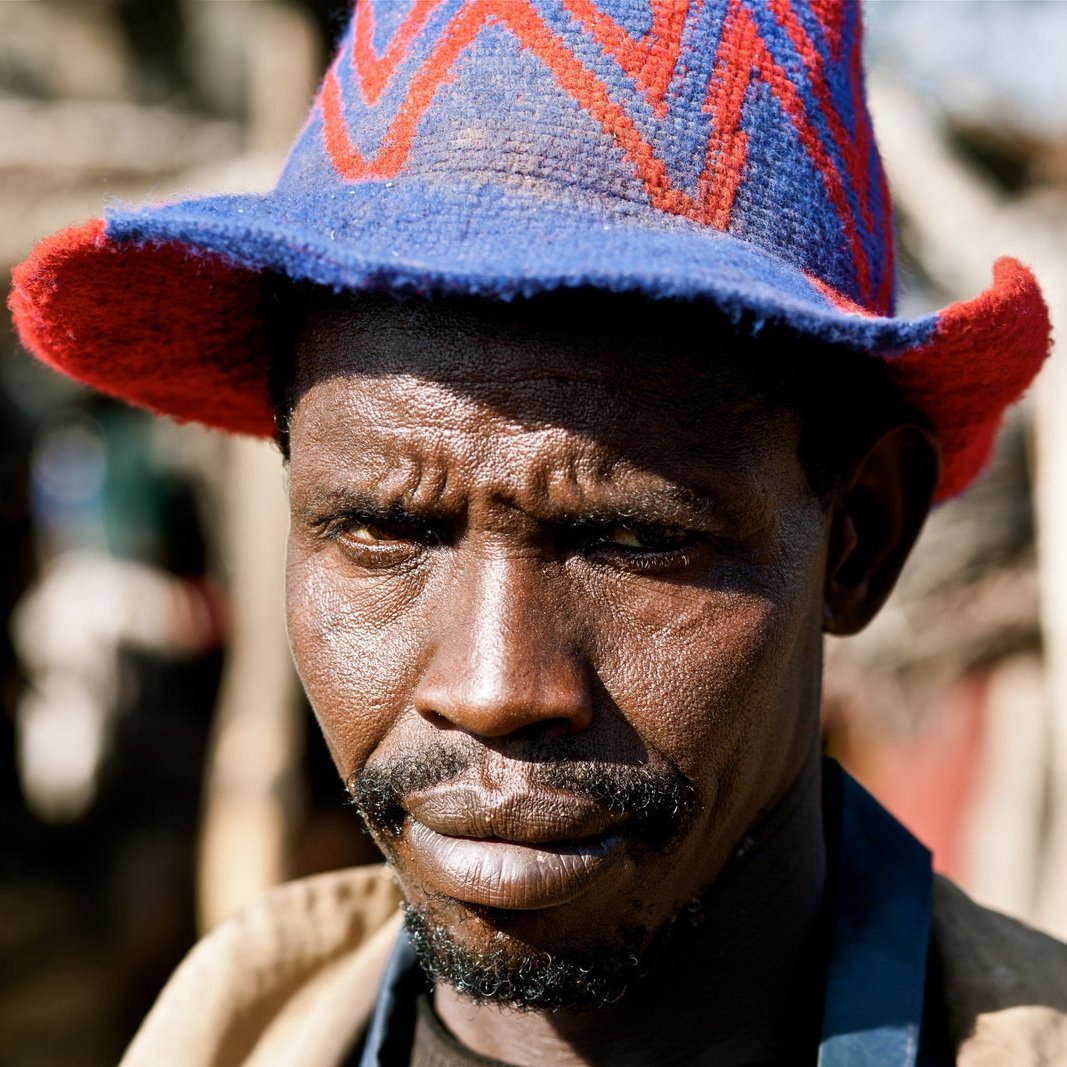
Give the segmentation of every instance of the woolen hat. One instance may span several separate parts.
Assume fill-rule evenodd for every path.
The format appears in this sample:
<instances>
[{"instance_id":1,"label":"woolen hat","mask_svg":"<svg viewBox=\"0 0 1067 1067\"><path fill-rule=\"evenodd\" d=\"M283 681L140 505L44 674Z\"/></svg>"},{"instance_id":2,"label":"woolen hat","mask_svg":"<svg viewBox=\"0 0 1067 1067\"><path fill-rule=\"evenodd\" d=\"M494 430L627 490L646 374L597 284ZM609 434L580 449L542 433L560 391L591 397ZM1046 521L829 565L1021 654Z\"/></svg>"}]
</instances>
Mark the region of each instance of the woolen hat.
<instances>
[{"instance_id":1,"label":"woolen hat","mask_svg":"<svg viewBox=\"0 0 1067 1067\"><path fill-rule=\"evenodd\" d=\"M771 322L885 359L905 396L927 415L945 454L938 498L958 493L985 463L1004 408L1028 385L1048 351L1050 322L1030 271L1009 258L993 266L993 286L976 298L915 319L893 317L894 275L890 200L864 97L859 3L845 0L360 0L276 188L266 195L220 196L136 208L113 206L103 218L46 239L15 272L10 304L22 342L43 361L105 392L162 413L236 432L269 436L274 428L268 389L270 350L262 310L263 271L340 290L428 295L463 294L503 299L584 286L654 298L709 301L749 331Z\"/></svg>"}]
</instances>

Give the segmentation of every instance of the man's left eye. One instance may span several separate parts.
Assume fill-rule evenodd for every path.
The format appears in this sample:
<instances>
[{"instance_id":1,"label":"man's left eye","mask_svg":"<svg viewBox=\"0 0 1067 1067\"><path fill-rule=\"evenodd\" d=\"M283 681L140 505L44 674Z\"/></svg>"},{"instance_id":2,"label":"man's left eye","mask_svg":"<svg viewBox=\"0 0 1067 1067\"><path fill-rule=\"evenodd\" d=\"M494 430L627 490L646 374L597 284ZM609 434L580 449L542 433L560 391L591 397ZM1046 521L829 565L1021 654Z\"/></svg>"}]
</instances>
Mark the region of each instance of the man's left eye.
<instances>
[{"instance_id":1,"label":"man's left eye","mask_svg":"<svg viewBox=\"0 0 1067 1067\"><path fill-rule=\"evenodd\" d=\"M666 527L643 527L626 524L619 524L606 529L594 539L593 546L607 548L615 547L633 551L648 552L665 552L686 547L696 539L692 532L683 529Z\"/></svg>"}]
</instances>

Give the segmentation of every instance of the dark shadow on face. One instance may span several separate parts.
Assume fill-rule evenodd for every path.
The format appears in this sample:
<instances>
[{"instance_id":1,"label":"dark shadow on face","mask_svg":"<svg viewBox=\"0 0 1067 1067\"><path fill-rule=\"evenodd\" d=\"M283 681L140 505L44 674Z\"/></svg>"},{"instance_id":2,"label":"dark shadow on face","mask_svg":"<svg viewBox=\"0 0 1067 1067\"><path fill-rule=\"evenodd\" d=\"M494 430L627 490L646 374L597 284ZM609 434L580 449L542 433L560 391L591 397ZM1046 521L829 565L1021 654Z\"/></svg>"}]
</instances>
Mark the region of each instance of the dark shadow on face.
<instances>
[{"instance_id":1,"label":"dark shadow on face","mask_svg":"<svg viewBox=\"0 0 1067 1067\"><path fill-rule=\"evenodd\" d=\"M516 427L561 427L576 435L590 438L618 457L658 471L660 457L672 464L666 473L676 475L671 449L694 455L694 468L709 466L703 454L716 450L715 466L737 466L751 449L777 437L796 448L796 416L782 396L782 379L794 372L790 364L804 356L804 342L783 332L758 343L742 329L734 332L721 316L692 305L665 305L603 293L551 294L534 300L500 304L468 299L397 302L387 296L338 297L313 291L299 313L303 335L314 334L314 344L302 346L297 366L282 371L290 379L281 385L295 408L307 390L333 377L418 378L493 409Z\"/></svg>"}]
</instances>

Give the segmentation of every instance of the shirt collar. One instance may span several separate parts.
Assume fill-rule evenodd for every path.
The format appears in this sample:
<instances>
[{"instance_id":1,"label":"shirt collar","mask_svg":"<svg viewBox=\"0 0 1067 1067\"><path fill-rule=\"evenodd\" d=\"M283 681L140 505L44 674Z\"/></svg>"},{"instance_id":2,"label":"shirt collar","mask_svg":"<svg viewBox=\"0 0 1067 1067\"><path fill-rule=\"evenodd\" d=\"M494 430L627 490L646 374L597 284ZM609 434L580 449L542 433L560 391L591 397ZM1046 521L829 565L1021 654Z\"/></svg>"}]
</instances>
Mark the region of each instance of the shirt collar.
<instances>
[{"instance_id":1,"label":"shirt collar","mask_svg":"<svg viewBox=\"0 0 1067 1067\"><path fill-rule=\"evenodd\" d=\"M824 767L828 790L840 790L837 860L831 889L835 895L830 953L818 1067L916 1067L924 1002L927 952L930 933L932 898L931 854L869 794L834 763Z\"/></svg>"}]
</instances>

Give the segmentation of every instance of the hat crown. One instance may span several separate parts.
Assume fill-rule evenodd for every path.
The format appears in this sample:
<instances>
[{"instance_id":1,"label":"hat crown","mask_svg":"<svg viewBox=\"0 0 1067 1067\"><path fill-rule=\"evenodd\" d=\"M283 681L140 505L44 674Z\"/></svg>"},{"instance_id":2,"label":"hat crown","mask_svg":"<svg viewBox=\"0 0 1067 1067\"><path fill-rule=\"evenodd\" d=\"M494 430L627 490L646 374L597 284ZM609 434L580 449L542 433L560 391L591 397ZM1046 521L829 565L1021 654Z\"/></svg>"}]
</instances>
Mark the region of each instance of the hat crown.
<instances>
[{"instance_id":1,"label":"hat crown","mask_svg":"<svg viewBox=\"0 0 1067 1067\"><path fill-rule=\"evenodd\" d=\"M280 185L310 188L395 180L471 189L473 211L479 190L494 187L520 210L524 200L654 227L709 227L772 253L846 301L885 315L891 311L893 267L889 199L863 96L859 5L852 0L359 0Z\"/></svg>"}]
</instances>

